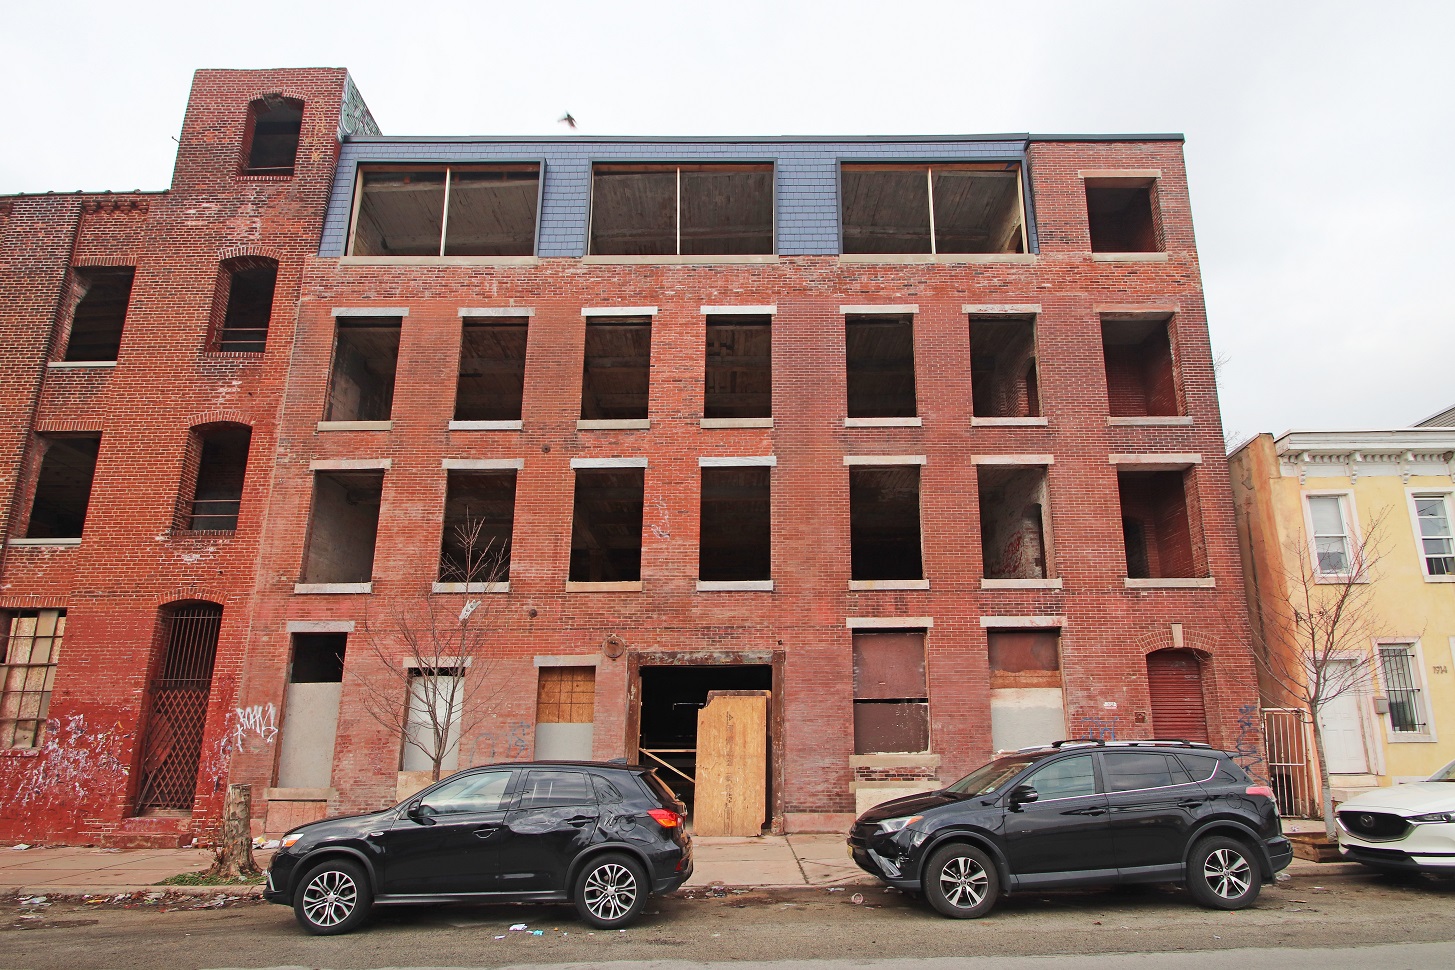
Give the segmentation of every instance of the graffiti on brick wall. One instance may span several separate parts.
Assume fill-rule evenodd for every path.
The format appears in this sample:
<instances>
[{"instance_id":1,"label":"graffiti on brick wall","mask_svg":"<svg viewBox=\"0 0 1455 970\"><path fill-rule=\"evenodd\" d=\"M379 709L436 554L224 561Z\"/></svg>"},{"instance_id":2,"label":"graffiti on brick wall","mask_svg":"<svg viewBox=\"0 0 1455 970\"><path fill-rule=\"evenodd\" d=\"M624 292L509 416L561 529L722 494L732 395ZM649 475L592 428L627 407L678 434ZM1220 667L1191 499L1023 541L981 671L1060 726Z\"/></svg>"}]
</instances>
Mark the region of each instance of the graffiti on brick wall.
<instances>
[{"instance_id":1,"label":"graffiti on brick wall","mask_svg":"<svg viewBox=\"0 0 1455 970\"><path fill-rule=\"evenodd\" d=\"M200 775L204 786L199 791L206 791L209 784L212 791L220 791L226 780L234 754L262 751L275 742L279 732L276 707L271 702L247 707L239 707L229 712L224 727L202 759Z\"/></svg>"},{"instance_id":2,"label":"graffiti on brick wall","mask_svg":"<svg viewBox=\"0 0 1455 970\"><path fill-rule=\"evenodd\" d=\"M670 511L664 499L659 496L653 499L652 504L653 508L657 513L660 520L660 525L654 523L649 526L650 531L657 539L667 539L671 537L670 526Z\"/></svg>"},{"instance_id":3,"label":"graffiti on brick wall","mask_svg":"<svg viewBox=\"0 0 1455 970\"><path fill-rule=\"evenodd\" d=\"M234 750L244 750L252 740L256 739L265 745L271 744L278 734L276 707L271 702L244 708L236 708L232 714L231 732Z\"/></svg>"},{"instance_id":4,"label":"graffiti on brick wall","mask_svg":"<svg viewBox=\"0 0 1455 970\"><path fill-rule=\"evenodd\" d=\"M526 756L530 749L531 722L521 720L508 722L500 731L482 733L476 738L475 762L520 760Z\"/></svg>"},{"instance_id":5,"label":"graffiti on brick wall","mask_svg":"<svg viewBox=\"0 0 1455 970\"><path fill-rule=\"evenodd\" d=\"M1238 728L1233 748L1236 763L1257 780L1267 783L1266 763L1261 752L1260 713L1258 706L1253 704L1244 704L1239 706L1239 715L1236 723Z\"/></svg>"},{"instance_id":6,"label":"graffiti on brick wall","mask_svg":"<svg viewBox=\"0 0 1455 970\"><path fill-rule=\"evenodd\" d=\"M35 811L53 807L89 805L93 811L96 806L124 794L128 786L130 772L123 756L134 736L118 724L104 728L94 726L82 715L69 715L47 721L46 734L36 759L15 759L12 770L16 776L0 782L0 814L8 814L17 809Z\"/></svg>"},{"instance_id":7,"label":"graffiti on brick wall","mask_svg":"<svg viewBox=\"0 0 1455 970\"><path fill-rule=\"evenodd\" d=\"M1079 722L1081 726L1077 736L1081 737L1102 740L1116 740L1116 722L1098 715L1086 715L1081 717Z\"/></svg>"}]
</instances>

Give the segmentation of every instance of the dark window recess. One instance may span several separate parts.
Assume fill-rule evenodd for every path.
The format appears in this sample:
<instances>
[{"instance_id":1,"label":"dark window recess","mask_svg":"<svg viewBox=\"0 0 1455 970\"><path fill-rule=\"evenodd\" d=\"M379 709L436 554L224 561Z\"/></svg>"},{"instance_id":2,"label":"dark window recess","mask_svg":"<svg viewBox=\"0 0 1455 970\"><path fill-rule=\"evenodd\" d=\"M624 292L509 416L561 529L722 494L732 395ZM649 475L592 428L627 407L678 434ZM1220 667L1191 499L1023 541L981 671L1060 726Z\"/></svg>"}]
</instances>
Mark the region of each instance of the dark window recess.
<instances>
[{"instance_id":1,"label":"dark window recess","mask_svg":"<svg viewBox=\"0 0 1455 970\"><path fill-rule=\"evenodd\" d=\"M247 159L243 174L252 175L275 175L284 176L293 174L299 143L304 102L276 95L270 95L251 102L249 106Z\"/></svg>"},{"instance_id":2,"label":"dark window recess","mask_svg":"<svg viewBox=\"0 0 1455 970\"><path fill-rule=\"evenodd\" d=\"M362 174L358 212L351 239L350 256L530 256L534 255L539 189L539 166L533 164L436 168L392 167L365 169Z\"/></svg>"},{"instance_id":3,"label":"dark window recess","mask_svg":"<svg viewBox=\"0 0 1455 970\"><path fill-rule=\"evenodd\" d=\"M771 530L770 467L734 466L702 468L699 568L698 579L705 581L758 581L771 579Z\"/></svg>"},{"instance_id":4,"label":"dark window recess","mask_svg":"<svg viewBox=\"0 0 1455 970\"><path fill-rule=\"evenodd\" d=\"M99 449L100 435L68 434L38 436L37 443L44 449L37 478L26 537L34 539L76 539L81 537L86 518Z\"/></svg>"},{"instance_id":5,"label":"dark window recess","mask_svg":"<svg viewBox=\"0 0 1455 970\"><path fill-rule=\"evenodd\" d=\"M627 318L595 318L586 320L582 390L581 419L648 419L651 341L651 317L631 317Z\"/></svg>"},{"instance_id":6,"label":"dark window recess","mask_svg":"<svg viewBox=\"0 0 1455 970\"><path fill-rule=\"evenodd\" d=\"M214 328L217 350L225 352L250 353L264 353L273 304L278 268L277 261L263 257L241 257L226 261L221 265L214 314L221 317Z\"/></svg>"},{"instance_id":7,"label":"dark window recess","mask_svg":"<svg viewBox=\"0 0 1455 970\"><path fill-rule=\"evenodd\" d=\"M929 713L923 632L857 633L852 638L854 685L854 749L856 754L899 752L923 752L929 750Z\"/></svg>"},{"instance_id":8,"label":"dark window recess","mask_svg":"<svg viewBox=\"0 0 1455 970\"><path fill-rule=\"evenodd\" d=\"M656 256L714 256L772 254L774 250L773 223L773 166L761 164L727 165L596 165L593 171L590 254L597 255Z\"/></svg>"},{"instance_id":9,"label":"dark window recess","mask_svg":"<svg viewBox=\"0 0 1455 970\"><path fill-rule=\"evenodd\" d=\"M454 418L458 421L519 421L522 416L523 387L528 328L526 318L505 320L465 319L463 327Z\"/></svg>"},{"instance_id":10,"label":"dark window recess","mask_svg":"<svg viewBox=\"0 0 1455 970\"><path fill-rule=\"evenodd\" d=\"M1018 163L1002 163L924 165L843 164L841 170L843 252L847 254L957 254L1020 253L1026 250Z\"/></svg>"},{"instance_id":11,"label":"dark window recess","mask_svg":"<svg viewBox=\"0 0 1455 970\"><path fill-rule=\"evenodd\" d=\"M639 468L616 469L578 469L576 473L569 573L568 579L573 582L640 582L644 493L644 470Z\"/></svg>"},{"instance_id":12,"label":"dark window recess","mask_svg":"<svg viewBox=\"0 0 1455 970\"><path fill-rule=\"evenodd\" d=\"M378 527L383 478L383 472L316 472L314 480L313 498L302 579L303 583L371 583Z\"/></svg>"},{"instance_id":13,"label":"dark window recess","mask_svg":"<svg viewBox=\"0 0 1455 970\"><path fill-rule=\"evenodd\" d=\"M498 584L508 582L516 489L516 472L512 470L489 471L451 470L447 472L447 486L439 570L439 581L480 584Z\"/></svg>"},{"instance_id":14,"label":"dark window recess","mask_svg":"<svg viewBox=\"0 0 1455 970\"><path fill-rule=\"evenodd\" d=\"M113 361L117 359L134 278L134 267L96 267L72 270L72 299L76 300L64 359L69 362Z\"/></svg>"},{"instance_id":15,"label":"dark window recess","mask_svg":"<svg viewBox=\"0 0 1455 970\"><path fill-rule=\"evenodd\" d=\"M342 683L347 639L347 633L296 633L292 635L293 656L289 679L291 683Z\"/></svg>"},{"instance_id":16,"label":"dark window recess","mask_svg":"<svg viewBox=\"0 0 1455 970\"><path fill-rule=\"evenodd\" d=\"M251 429L240 425L221 425L193 432L199 437L200 451L195 487L186 528L195 531L234 531L237 526L249 452Z\"/></svg>"},{"instance_id":17,"label":"dark window recess","mask_svg":"<svg viewBox=\"0 0 1455 970\"><path fill-rule=\"evenodd\" d=\"M1189 505L1191 471L1122 471L1118 473L1119 495L1129 578L1186 578L1204 575L1199 537L1191 527L1195 517Z\"/></svg>"},{"instance_id":18,"label":"dark window recess","mask_svg":"<svg viewBox=\"0 0 1455 970\"><path fill-rule=\"evenodd\" d=\"M991 317L971 316L969 328L972 392L972 414L977 417L1040 417L1041 411L1038 386L1034 318L998 316Z\"/></svg>"},{"instance_id":19,"label":"dark window recess","mask_svg":"<svg viewBox=\"0 0 1455 970\"><path fill-rule=\"evenodd\" d=\"M1155 183L1135 180L1115 179L1087 179L1085 189L1092 251L1117 253L1128 252L1158 252L1163 250L1156 200Z\"/></svg>"},{"instance_id":20,"label":"dark window recess","mask_svg":"<svg viewBox=\"0 0 1455 970\"><path fill-rule=\"evenodd\" d=\"M329 394L325 416L326 421L385 421L391 416L401 328L399 319L363 318L358 321L340 319L338 323Z\"/></svg>"},{"instance_id":21,"label":"dark window recess","mask_svg":"<svg viewBox=\"0 0 1455 970\"><path fill-rule=\"evenodd\" d=\"M770 316L714 316L707 318L704 402L704 418L770 418L772 414L772 329Z\"/></svg>"},{"instance_id":22,"label":"dark window recess","mask_svg":"<svg viewBox=\"0 0 1455 970\"><path fill-rule=\"evenodd\" d=\"M1042 688L1062 688L1059 659L1059 631L1042 629L1002 629L987 631L991 689Z\"/></svg>"},{"instance_id":23,"label":"dark window recess","mask_svg":"<svg viewBox=\"0 0 1455 970\"><path fill-rule=\"evenodd\" d=\"M912 318L905 316L877 317L851 316L846 319L846 361L847 413L849 418L915 417L917 413L915 379Z\"/></svg>"},{"instance_id":24,"label":"dark window recess","mask_svg":"<svg viewBox=\"0 0 1455 970\"><path fill-rule=\"evenodd\" d=\"M1047 514L1048 502L1045 468L996 465L979 465L977 470L983 567L985 579L1040 579L1054 576Z\"/></svg>"},{"instance_id":25,"label":"dark window recess","mask_svg":"<svg viewBox=\"0 0 1455 970\"><path fill-rule=\"evenodd\" d=\"M851 577L855 580L919 580L923 578L919 497L919 465L907 464L888 466L852 466L850 472Z\"/></svg>"},{"instance_id":26,"label":"dark window recess","mask_svg":"<svg viewBox=\"0 0 1455 970\"><path fill-rule=\"evenodd\" d=\"M1109 413L1113 417L1174 416L1182 414L1170 329L1170 320L1164 317L1156 319L1104 319L1101 324Z\"/></svg>"}]
</instances>

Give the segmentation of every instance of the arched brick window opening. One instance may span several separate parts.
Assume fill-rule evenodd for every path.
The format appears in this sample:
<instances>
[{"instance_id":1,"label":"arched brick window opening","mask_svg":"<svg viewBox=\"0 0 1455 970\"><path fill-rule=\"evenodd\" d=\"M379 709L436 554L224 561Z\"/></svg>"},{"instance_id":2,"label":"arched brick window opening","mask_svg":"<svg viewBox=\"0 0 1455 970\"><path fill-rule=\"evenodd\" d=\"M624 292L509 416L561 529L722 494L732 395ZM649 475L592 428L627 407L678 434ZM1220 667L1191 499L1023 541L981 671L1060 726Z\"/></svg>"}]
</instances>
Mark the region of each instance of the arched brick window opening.
<instances>
[{"instance_id":1,"label":"arched brick window opening","mask_svg":"<svg viewBox=\"0 0 1455 970\"><path fill-rule=\"evenodd\" d=\"M222 261L220 268L212 315L213 349L224 352L247 353L264 353L272 310L278 269L277 260L259 256L245 256Z\"/></svg>"},{"instance_id":2,"label":"arched brick window opening","mask_svg":"<svg viewBox=\"0 0 1455 970\"><path fill-rule=\"evenodd\" d=\"M194 801L223 608L219 604L203 601L186 601L166 605L160 610L158 636L161 652L147 689L144 730L136 772L139 780L135 805L136 815L190 812Z\"/></svg>"},{"instance_id":3,"label":"arched brick window opening","mask_svg":"<svg viewBox=\"0 0 1455 970\"><path fill-rule=\"evenodd\" d=\"M300 100L273 94L254 100L249 104L244 146L244 160L243 175L293 176L300 134L304 103Z\"/></svg>"},{"instance_id":4,"label":"arched brick window opening","mask_svg":"<svg viewBox=\"0 0 1455 970\"><path fill-rule=\"evenodd\" d=\"M180 492L180 498L175 527L187 531L234 531L237 526L250 447L251 429L246 425L231 423L218 423L194 427L190 432Z\"/></svg>"}]
</instances>

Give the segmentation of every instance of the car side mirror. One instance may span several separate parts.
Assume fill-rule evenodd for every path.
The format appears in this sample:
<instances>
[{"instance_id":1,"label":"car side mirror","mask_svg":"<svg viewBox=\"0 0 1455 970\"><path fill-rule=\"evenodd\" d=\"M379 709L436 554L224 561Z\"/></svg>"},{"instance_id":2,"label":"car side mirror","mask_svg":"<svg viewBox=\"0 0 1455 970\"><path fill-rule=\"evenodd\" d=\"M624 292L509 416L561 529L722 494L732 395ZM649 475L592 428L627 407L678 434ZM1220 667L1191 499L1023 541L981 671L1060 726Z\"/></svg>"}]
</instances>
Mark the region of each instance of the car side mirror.
<instances>
[{"instance_id":1,"label":"car side mirror","mask_svg":"<svg viewBox=\"0 0 1455 970\"><path fill-rule=\"evenodd\" d=\"M416 799L407 804L405 814L412 820L419 824L426 825L433 825L434 821L430 816L429 810L423 803L422 799Z\"/></svg>"},{"instance_id":2,"label":"car side mirror","mask_svg":"<svg viewBox=\"0 0 1455 970\"><path fill-rule=\"evenodd\" d=\"M1036 790L1028 783L1014 787L1009 794L1008 805L1012 811L1018 810L1023 805L1037 801L1039 796Z\"/></svg>"}]
</instances>

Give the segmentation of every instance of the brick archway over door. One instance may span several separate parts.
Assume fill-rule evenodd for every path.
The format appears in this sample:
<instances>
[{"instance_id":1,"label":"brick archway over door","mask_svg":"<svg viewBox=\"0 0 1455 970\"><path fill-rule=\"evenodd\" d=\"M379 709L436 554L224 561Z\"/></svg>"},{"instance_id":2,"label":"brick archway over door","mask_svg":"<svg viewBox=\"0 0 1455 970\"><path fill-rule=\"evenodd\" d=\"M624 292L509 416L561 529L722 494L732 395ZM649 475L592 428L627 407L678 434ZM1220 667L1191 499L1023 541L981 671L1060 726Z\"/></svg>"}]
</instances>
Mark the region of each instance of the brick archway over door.
<instances>
[{"instance_id":1,"label":"brick archway over door","mask_svg":"<svg viewBox=\"0 0 1455 970\"><path fill-rule=\"evenodd\" d=\"M1161 738L1176 738L1205 742L1209 740L1204 699L1201 662L1192 650L1170 649L1151 652L1146 658L1154 736Z\"/></svg>"}]
</instances>

